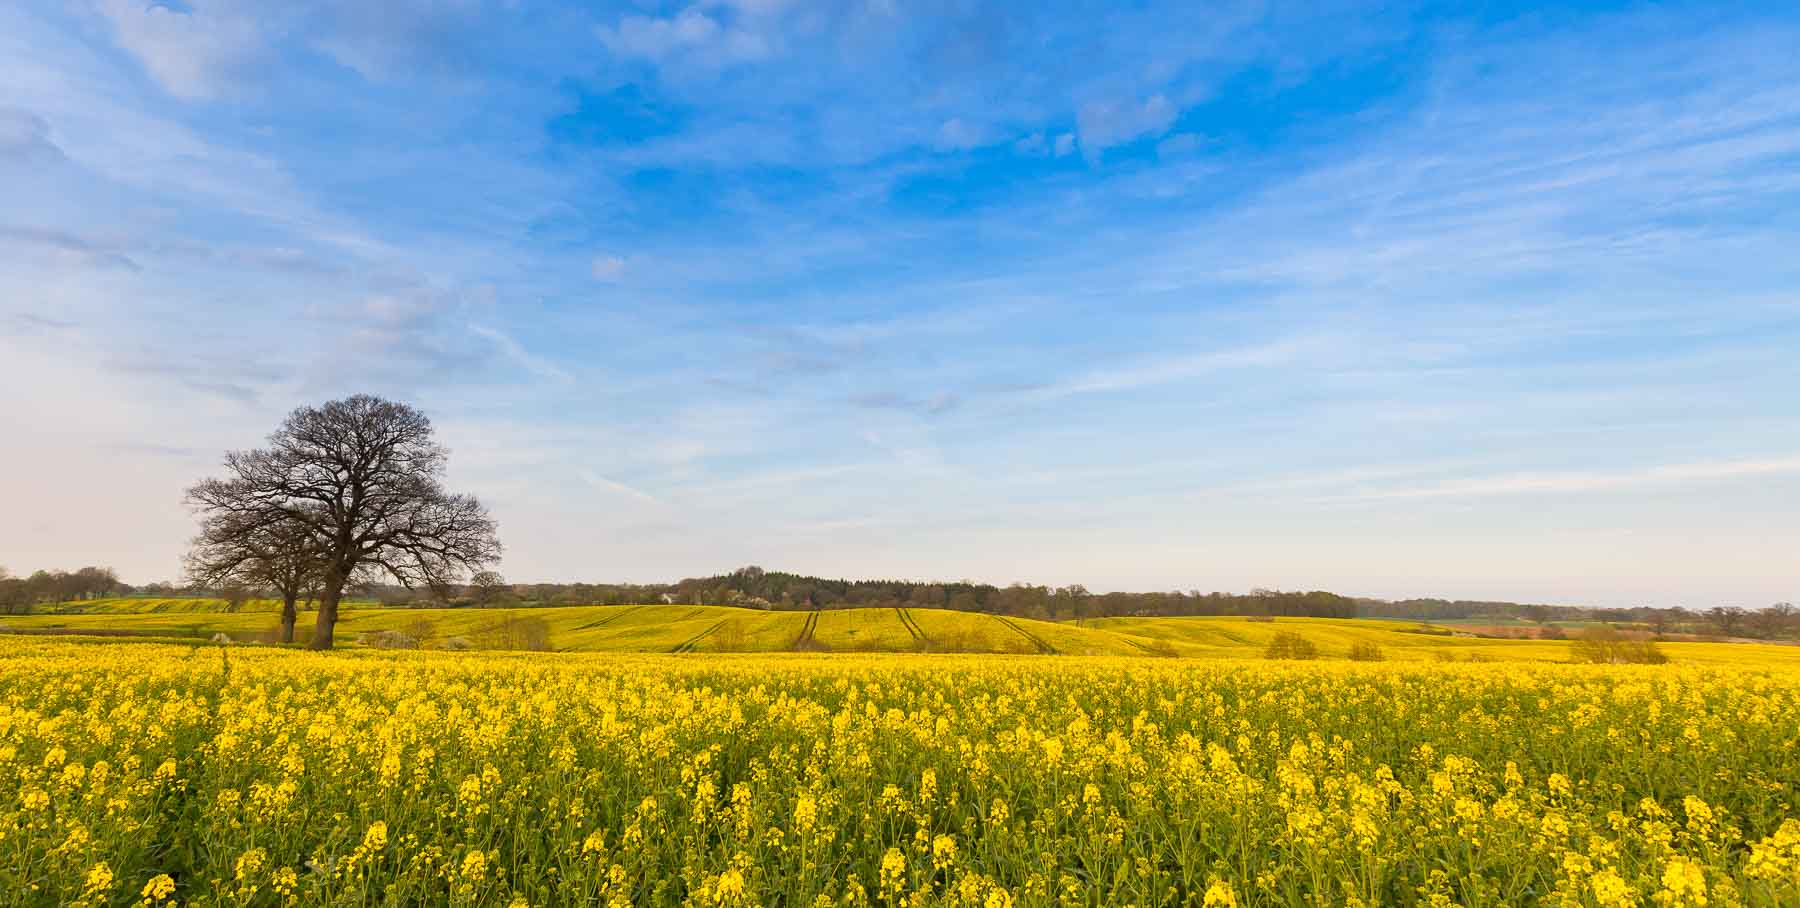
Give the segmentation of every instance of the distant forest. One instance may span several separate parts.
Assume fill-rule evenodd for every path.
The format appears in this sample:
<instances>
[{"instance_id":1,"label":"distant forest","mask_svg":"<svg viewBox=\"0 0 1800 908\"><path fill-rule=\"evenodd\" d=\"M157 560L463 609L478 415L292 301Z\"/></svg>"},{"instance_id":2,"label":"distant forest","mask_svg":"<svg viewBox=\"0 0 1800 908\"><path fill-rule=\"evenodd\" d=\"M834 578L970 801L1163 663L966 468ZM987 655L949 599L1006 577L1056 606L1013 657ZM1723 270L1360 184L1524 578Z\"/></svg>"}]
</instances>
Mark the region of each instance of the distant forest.
<instances>
[{"instance_id":1,"label":"distant forest","mask_svg":"<svg viewBox=\"0 0 1800 908\"><path fill-rule=\"evenodd\" d=\"M1800 637L1800 611L1785 602L1761 610L1719 605L1703 610L1652 607L1606 608L1424 598L1395 601L1352 597L1324 591L1253 590L1247 593L1186 591L1094 593L1079 585L1056 587L1020 583L1002 587L984 583L829 579L753 567L665 584L507 583L489 572L462 586L429 590L377 585L360 588L357 594L391 606L516 607L661 603L725 605L774 610L805 610L868 607L938 608L1053 620L1080 620L1109 617L1215 616L1361 618L1474 621L1598 621L1635 625L1658 633L1681 632L1767 638ZM12 577L0 568L0 614L23 614L40 603L120 596L208 596L240 601L260 591L237 589L218 590L154 583L138 587L122 582L111 569L87 567L75 572L41 570L27 577Z\"/></svg>"}]
</instances>

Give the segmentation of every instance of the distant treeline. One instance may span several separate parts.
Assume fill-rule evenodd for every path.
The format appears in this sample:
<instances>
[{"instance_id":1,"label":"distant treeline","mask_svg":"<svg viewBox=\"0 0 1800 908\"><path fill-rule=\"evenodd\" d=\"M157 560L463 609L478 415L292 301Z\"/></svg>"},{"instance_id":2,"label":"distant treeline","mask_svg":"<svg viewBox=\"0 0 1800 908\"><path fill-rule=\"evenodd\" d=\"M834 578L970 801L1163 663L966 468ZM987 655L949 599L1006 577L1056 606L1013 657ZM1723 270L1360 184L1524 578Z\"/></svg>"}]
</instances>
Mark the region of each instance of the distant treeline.
<instances>
[{"instance_id":1,"label":"distant treeline","mask_svg":"<svg viewBox=\"0 0 1800 908\"><path fill-rule=\"evenodd\" d=\"M356 592L391 606L512 607L662 603L736 606L774 610L804 610L873 607L937 608L1052 620L1122 617L1212 616L1368 618L1481 621L1599 621L1640 627L1658 634L1685 633L1770 639L1800 637L1800 611L1785 603L1757 610L1725 606L1700 611L1681 608L1601 608L1426 598L1395 601L1349 597L1325 591L1296 592L1259 589L1246 593L1186 591L1093 593L1080 585L1057 587L1019 583L1003 587L984 583L830 579L751 567L724 574L663 584L509 584L489 572L460 587L420 590L378 585L362 587ZM138 588L120 581L111 569L89 567L75 572L39 571L26 578L11 578L0 568L0 614L28 612L33 604L123 595L244 597L255 591L198 589L157 582Z\"/></svg>"},{"instance_id":2,"label":"distant treeline","mask_svg":"<svg viewBox=\"0 0 1800 908\"><path fill-rule=\"evenodd\" d=\"M113 569L100 567L85 567L73 572L61 570L51 571L39 570L25 577L14 577L4 567L0 567L0 614L26 614L37 604L89 599L132 594L138 589L120 581Z\"/></svg>"},{"instance_id":3,"label":"distant treeline","mask_svg":"<svg viewBox=\"0 0 1800 908\"><path fill-rule=\"evenodd\" d=\"M716 576L686 579L672 584L474 584L439 604L485 606L669 603L723 605L779 610L885 607L937 608L1054 620L1133 616L1357 617L1432 620L1600 621L1637 626L1658 634L1681 633L1770 639L1800 637L1800 611L1785 603L1758 610L1727 606L1705 610L1645 607L1616 609L1484 601L1431 599L1387 600L1348 597L1325 591L1298 592L1258 589L1245 594L1195 591L1093 593L1079 585L1059 587L1019 584L1003 587L982 583L830 579L751 567ZM369 589L369 594L392 605L425 604L414 591L391 587Z\"/></svg>"},{"instance_id":4,"label":"distant treeline","mask_svg":"<svg viewBox=\"0 0 1800 908\"><path fill-rule=\"evenodd\" d=\"M1426 598L1393 601L1363 598L1356 600L1361 617L1430 620L1494 621L1519 620L1540 623L1566 621L1593 621L1642 627L1657 634L1682 633L1770 639L1800 637L1800 610L1788 603L1778 603L1762 610L1730 606L1717 606L1701 611L1677 607L1653 607L1605 608Z\"/></svg>"},{"instance_id":5,"label":"distant treeline","mask_svg":"<svg viewBox=\"0 0 1800 908\"><path fill-rule=\"evenodd\" d=\"M1080 585L1055 587L1017 583L1006 587L968 582L926 582L895 580L835 580L749 567L724 575L686 580L655 591L667 601L701 604L733 604L759 608L796 610L897 606L947 609L1056 620L1130 616L1223 615L1318 617L1355 617L1357 606L1354 599L1327 592L1292 592L1257 590L1247 594L1212 592L1093 593ZM554 592L541 586L532 586L533 593ZM564 595L579 595L578 589Z\"/></svg>"}]
</instances>

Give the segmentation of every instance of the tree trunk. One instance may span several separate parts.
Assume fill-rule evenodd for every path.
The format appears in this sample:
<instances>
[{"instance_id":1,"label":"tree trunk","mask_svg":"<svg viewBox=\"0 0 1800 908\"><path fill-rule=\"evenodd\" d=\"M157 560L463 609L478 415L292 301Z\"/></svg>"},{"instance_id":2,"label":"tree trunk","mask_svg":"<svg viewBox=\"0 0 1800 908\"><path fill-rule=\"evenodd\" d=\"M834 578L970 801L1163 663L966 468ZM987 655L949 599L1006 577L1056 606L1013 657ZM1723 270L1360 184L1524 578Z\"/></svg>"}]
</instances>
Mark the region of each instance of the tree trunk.
<instances>
[{"instance_id":1,"label":"tree trunk","mask_svg":"<svg viewBox=\"0 0 1800 908\"><path fill-rule=\"evenodd\" d=\"M318 611L314 634L309 647L314 650L328 650L332 648L334 626L337 619L339 601L342 593L343 581L327 578L318 600Z\"/></svg>"},{"instance_id":2,"label":"tree trunk","mask_svg":"<svg viewBox=\"0 0 1800 908\"><path fill-rule=\"evenodd\" d=\"M289 644L294 642L297 613L296 604L297 594L293 592L284 592L283 608L281 615L280 643Z\"/></svg>"}]
</instances>

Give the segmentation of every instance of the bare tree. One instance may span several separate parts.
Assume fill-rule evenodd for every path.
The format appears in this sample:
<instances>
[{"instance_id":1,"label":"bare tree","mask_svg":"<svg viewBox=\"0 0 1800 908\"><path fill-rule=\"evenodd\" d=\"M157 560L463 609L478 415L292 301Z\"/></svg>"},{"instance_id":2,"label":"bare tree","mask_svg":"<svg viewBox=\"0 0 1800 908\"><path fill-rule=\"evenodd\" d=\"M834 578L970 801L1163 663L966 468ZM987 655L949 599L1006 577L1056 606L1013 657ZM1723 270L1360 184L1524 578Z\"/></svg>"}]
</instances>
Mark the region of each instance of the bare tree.
<instances>
[{"instance_id":1,"label":"bare tree","mask_svg":"<svg viewBox=\"0 0 1800 908\"><path fill-rule=\"evenodd\" d=\"M429 420L415 408L365 394L293 411L263 449L227 453L227 477L204 480L189 490L188 499L205 520L221 518L252 534L288 524L299 527L318 554L320 579L317 621L311 647L330 649L343 588L355 579L387 575L407 587L441 587L498 559L501 550L494 521L476 498L448 493L440 483L448 453L436 440Z\"/></svg>"},{"instance_id":2,"label":"bare tree","mask_svg":"<svg viewBox=\"0 0 1800 908\"><path fill-rule=\"evenodd\" d=\"M1792 604L1783 602L1752 613L1749 617L1750 622L1761 636L1772 639L1784 636L1800 616L1800 612Z\"/></svg>"},{"instance_id":3,"label":"bare tree","mask_svg":"<svg viewBox=\"0 0 1800 908\"><path fill-rule=\"evenodd\" d=\"M1711 608L1705 613L1705 617L1723 636L1736 636L1740 631L1748 613L1744 608L1732 606L1721 606Z\"/></svg>"},{"instance_id":4,"label":"bare tree","mask_svg":"<svg viewBox=\"0 0 1800 908\"><path fill-rule=\"evenodd\" d=\"M504 580L498 572L485 570L475 573L469 581L470 594L477 606L486 607L496 604L508 591Z\"/></svg>"},{"instance_id":5,"label":"bare tree","mask_svg":"<svg viewBox=\"0 0 1800 908\"><path fill-rule=\"evenodd\" d=\"M213 511L203 517L201 533L194 539L185 564L190 584L233 590L245 585L274 590L282 599L280 643L294 643L298 599L317 597L322 576L322 558L311 529L301 522L289 520L266 523L257 513ZM238 603L228 594L228 611L236 611Z\"/></svg>"}]
</instances>

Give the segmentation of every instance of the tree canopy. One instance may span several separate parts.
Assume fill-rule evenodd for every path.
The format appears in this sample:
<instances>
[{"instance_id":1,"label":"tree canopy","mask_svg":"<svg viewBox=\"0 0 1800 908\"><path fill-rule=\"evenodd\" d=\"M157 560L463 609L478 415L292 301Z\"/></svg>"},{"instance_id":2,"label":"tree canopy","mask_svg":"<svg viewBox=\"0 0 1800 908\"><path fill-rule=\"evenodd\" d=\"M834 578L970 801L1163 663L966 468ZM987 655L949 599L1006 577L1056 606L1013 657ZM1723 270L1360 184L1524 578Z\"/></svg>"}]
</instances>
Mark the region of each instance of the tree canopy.
<instances>
[{"instance_id":1,"label":"tree canopy","mask_svg":"<svg viewBox=\"0 0 1800 908\"><path fill-rule=\"evenodd\" d=\"M313 560L319 582L319 610L311 645L317 649L330 648L343 588L352 581L388 578L410 588L442 589L497 560L501 552L494 521L476 497L449 493L442 484L448 453L437 441L428 417L411 406L364 394L295 410L261 449L228 452L225 459L226 476L200 481L186 496L203 523L202 541L214 527L224 534L195 550L203 559L210 549L236 553L252 550L264 539L293 539L296 554Z\"/></svg>"}]
</instances>

